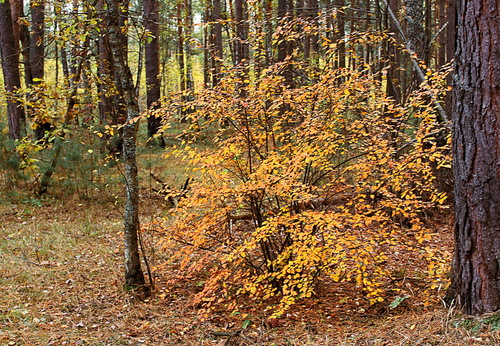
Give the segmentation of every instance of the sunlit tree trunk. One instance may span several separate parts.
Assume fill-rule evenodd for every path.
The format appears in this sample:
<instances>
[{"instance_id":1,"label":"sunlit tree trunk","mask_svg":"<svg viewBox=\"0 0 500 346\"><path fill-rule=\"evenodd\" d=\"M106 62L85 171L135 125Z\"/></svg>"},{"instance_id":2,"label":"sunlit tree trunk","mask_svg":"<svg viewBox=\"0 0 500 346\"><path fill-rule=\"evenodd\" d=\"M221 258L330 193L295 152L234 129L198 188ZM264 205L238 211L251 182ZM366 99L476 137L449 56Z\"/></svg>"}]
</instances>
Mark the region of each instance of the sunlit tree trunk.
<instances>
[{"instance_id":1,"label":"sunlit tree trunk","mask_svg":"<svg viewBox=\"0 0 500 346\"><path fill-rule=\"evenodd\" d=\"M16 92L20 87L19 58L19 45L16 41L13 28L10 4L8 0L0 1L0 50L2 61L2 68L5 88L7 92L7 105L8 117L9 137L12 139L18 139L24 134L25 118L24 109L22 105L16 98Z\"/></svg>"},{"instance_id":2,"label":"sunlit tree trunk","mask_svg":"<svg viewBox=\"0 0 500 346\"><path fill-rule=\"evenodd\" d=\"M479 314L500 310L500 165L500 52L498 44L500 40L500 5L499 1L479 0L457 0L457 37L453 100L453 145L455 192L455 252L452 267L452 282L447 299L458 304L466 314Z\"/></svg>"}]
</instances>

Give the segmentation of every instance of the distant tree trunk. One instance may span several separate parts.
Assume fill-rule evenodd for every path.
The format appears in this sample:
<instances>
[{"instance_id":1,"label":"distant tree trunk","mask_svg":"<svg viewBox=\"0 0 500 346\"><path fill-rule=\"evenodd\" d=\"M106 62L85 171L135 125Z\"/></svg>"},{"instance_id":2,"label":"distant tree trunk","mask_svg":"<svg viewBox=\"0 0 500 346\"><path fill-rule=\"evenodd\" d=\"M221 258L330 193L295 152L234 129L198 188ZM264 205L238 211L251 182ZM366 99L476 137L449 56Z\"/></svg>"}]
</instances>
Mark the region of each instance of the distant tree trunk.
<instances>
[{"instance_id":1,"label":"distant tree trunk","mask_svg":"<svg viewBox=\"0 0 500 346\"><path fill-rule=\"evenodd\" d=\"M185 64L184 43L184 30L182 20L182 10L183 4L180 0L177 4L177 53L179 67L180 81L180 91L183 92L187 89L186 74Z\"/></svg>"},{"instance_id":2,"label":"distant tree trunk","mask_svg":"<svg viewBox=\"0 0 500 346\"><path fill-rule=\"evenodd\" d=\"M144 26L148 33L145 45L146 84L146 98L148 110L153 110L159 107L161 84L159 76L160 70L159 47L159 5L158 0L143 0L143 12ZM148 118L148 135L151 139L159 130L161 125L160 117L151 114ZM160 145L164 146L165 144L162 136L160 139Z\"/></svg>"},{"instance_id":3,"label":"distant tree trunk","mask_svg":"<svg viewBox=\"0 0 500 346\"><path fill-rule=\"evenodd\" d=\"M30 52L29 55L32 81L32 85L38 85L44 78L45 44L44 40L45 22L45 0L30 0L31 22ZM43 138L46 132L51 130L51 123L44 119L44 116L42 120L35 118L36 126L34 130L35 138L39 139ZM36 113L38 109L32 109L32 112ZM33 95L35 101L37 96Z\"/></svg>"},{"instance_id":4,"label":"distant tree trunk","mask_svg":"<svg viewBox=\"0 0 500 346\"><path fill-rule=\"evenodd\" d=\"M119 24L118 18L121 12L119 0L106 0L107 6L107 18L109 37L109 43L114 61L116 78L114 78L122 84L122 96L124 100L127 118L124 126L122 135L123 139L123 151L124 173L126 186L126 202L124 216L124 244L125 266L125 284L127 288L145 288L145 281L140 262L138 233L139 231L139 211L138 207L139 195L138 172L136 158L136 140L138 125L133 119L137 118L140 114L138 101L132 75L127 62L126 49L122 38L123 34L122 28Z\"/></svg>"},{"instance_id":5,"label":"distant tree trunk","mask_svg":"<svg viewBox=\"0 0 500 346\"><path fill-rule=\"evenodd\" d=\"M303 0L301 0L301 5L308 7L302 11L307 19L307 25L313 26L318 31L318 23L317 19L319 8L319 4L317 0L307 0L305 4ZM311 35L307 35L304 40L304 58L306 61L312 58L314 59L319 50L318 41L318 35L319 34L315 33ZM296 5L299 6L299 4Z\"/></svg>"},{"instance_id":6,"label":"distant tree trunk","mask_svg":"<svg viewBox=\"0 0 500 346\"><path fill-rule=\"evenodd\" d=\"M394 44L390 42L387 42L387 58L389 66L387 70L387 87L386 85L387 94L400 104L403 100L403 86L402 80L404 79L401 72L402 55L399 48ZM390 32L393 33L395 38L400 38L400 34L393 20L387 14L387 26ZM391 8L395 9L399 8L399 0L389 0L387 11Z\"/></svg>"},{"instance_id":7,"label":"distant tree trunk","mask_svg":"<svg viewBox=\"0 0 500 346\"><path fill-rule=\"evenodd\" d=\"M237 69L238 89L240 97L246 97L247 92L246 89L247 84L245 81L248 77L249 56L250 57L248 38L248 23L246 2L239 0L234 0L236 26L235 49L235 65Z\"/></svg>"},{"instance_id":8,"label":"distant tree trunk","mask_svg":"<svg viewBox=\"0 0 500 346\"><path fill-rule=\"evenodd\" d=\"M204 81L204 87L208 87L210 83L210 72L209 74L210 66L210 41L208 28L206 23L210 22L211 12L207 5L204 12L204 21L205 25L203 27L203 45L204 50L203 61L204 67L203 71Z\"/></svg>"},{"instance_id":9,"label":"distant tree trunk","mask_svg":"<svg viewBox=\"0 0 500 346\"><path fill-rule=\"evenodd\" d=\"M424 3L425 25L424 32L424 36L421 61L422 59L428 67L429 63L430 65L430 60L433 55L433 47L430 45L433 39L432 34L432 27L437 23L437 18L433 23L432 12L432 0L425 0Z\"/></svg>"},{"instance_id":10,"label":"distant tree trunk","mask_svg":"<svg viewBox=\"0 0 500 346\"><path fill-rule=\"evenodd\" d=\"M11 10L9 0L0 1L0 50L2 61L2 68L4 80L4 85L7 92L6 97L7 101L9 137L12 139L18 139L24 134L25 118L24 108L20 102L16 100L16 91L20 88L19 57L18 44L16 44L12 22Z\"/></svg>"},{"instance_id":11,"label":"distant tree trunk","mask_svg":"<svg viewBox=\"0 0 500 346\"><path fill-rule=\"evenodd\" d=\"M284 62L287 56L287 41L286 41L284 36L281 34L279 38L279 41L277 49L277 61L280 62ZM278 5L277 12L279 23L279 25L283 25L286 18L287 12L287 0L278 0Z\"/></svg>"},{"instance_id":12,"label":"distant tree trunk","mask_svg":"<svg viewBox=\"0 0 500 346\"><path fill-rule=\"evenodd\" d=\"M33 78L31 73L30 58L30 47L31 43L30 34L28 26L24 23L20 23L20 39L22 51L22 63L24 67L24 81L27 86L33 84ZM17 3L15 8L19 11L18 18L24 17L24 0L12 0Z\"/></svg>"},{"instance_id":13,"label":"distant tree trunk","mask_svg":"<svg viewBox=\"0 0 500 346\"><path fill-rule=\"evenodd\" d=\"M99 0L97 4L97 10L99 14L99 26L100 32L97 40L98 52L98 69L99 79L97 84L99 99L98 109L99 107L100 122L102 126L111 125L117 125L118 123L117 115L114 108L112 91L114 87L114 77L111 55L111 50L109 44L109 35L107 32L107 27L104 0ZM109 141L110 137L108 133L104 133L102 138L106 141ZM117 148L110 148L111 152Z\"/></svg>"},{"instance_id":14,"label":"distant tree trunk","mask_svg":"<svg viewBox=\"0 0 500 346\"><path fill-rule=\"evenodd\" d=\"M272 56L272 39L273 27L272 23L273 11L273 0L263 0L263 5L264 9L263 10L265 25L265 36L264 40L265 56L265 62L264 66L268 66L271 64Z\"/></svg>"},{"instance_id":15,"label":"distant tree trunk","mask_svg":"<svg viewBox=\"0 0 500 346\"><path fill-rule=\"evenodd\" d=\"M345 35L345 14L343 8L345 4L345 0L337 0L337 6L342 10L338 12L337 21L337 33L338 37L337 38L339 41L338 46L337 63L337 67L342 68L346 67L345 60L346 56L345 55L345 49L346 51L344 39Z\"/></svg>"},{"instance_id":16,"label":"distant tree trunk","mask_svg":"<svg viewBox=\"0 0 500 346\"><path fill-rule=\"evenodd\" d=\"M234 0L236 26L235 49L235 65L243 67L242 64L247 65L249 57L248 31L247 12L246 3L242 0Z\"/></svg>"},{"instance_id":17,"label":"distant tree trunk","mask_svg":"<svg viewBox=\"0 0 500 346\"><path fill-rule=\"evenodd\" d=\"M412 52L416 54L418 60L424 60L425 56L424 49L425 34L423 25L424 21L423 0L405 0L406 8L406 14L405 18L406 22L406 45ZM410 59L406 58L404 62L407 72L404 78L404 100L408 94L417 87L419 83L416 72L414 70L410 62Z\"/></svg>"},{"instance_id":18,"label":"distant tree trunk","mask_svg":"<svg viewBox=\"0 0 500 346\"><path fill-rule=\"evenodd\" d=\"M455 252L452 267L452 282L446 300L455 302L468 314L479 314L500 310L500 173L500 52L498 44L500 40L500 5L499 1L483 0L457 0L457 38L453 100L453 146L455 189Z\"/></svg>"},{"instance_id":19,"label":"distant tree trunk","mask_svg":"<svg viewBox=\"0 0 500 346\"><path fill-rule=\"evenodd\" d=\"M212 18L213 22L211 35L211 39L212 45L211 44L212 76L212 86L217 86L221 78L221 66L223 59L223 51L222 28L222 24L220 21L222 20L221 9L221 0L213 0Z\"/></svg>"},{"instance_id":20,"label":"distant tree trunk","mask_svg":"<svg viewBox=\"0 0 500 346\"><path fill-rule=\"evenodd\" d=\"M40 80L44 78L44 67L45 55L44 42L45 20L45 1L41 0L30 0L31 19L32 17L31 24L32 25L31 32L30 59L30 66L34 84L38 84Z\"/></svg>"},{"instance_id":21,"label":"distant tree trunk","mask_svg":"<svg viewBox=\"0 0 500 346\"><path fill-rule=\"evenodd\" d=\"M438 40L439 45L437 51L437 64L439 68L446 64L446 57L447 59L446 52L446 31L439 33ZM442 28L447 25L446 5L446 1L439 2L438 12L439 26L438 30ZM447 24L452 25L450 23Z\"/></svg>"},{"instance_id":22,"label":"distant tree trunk","mask_svg":"<svg viewBox=\"0 0 500 346\"><path fill-rule=\"evenodd\" d=\"M184 23L185 30L184 47L186 62L185 61L186 77L186 86L188 91L194 91L193 66L193 61L192 57L193 55L192 46L193 32L194 26L193 21L193 17L192 0L184 0L185 20L185 25Z\"/></svg>"},{"instance_id":23,"label":"distant tree trunk","mask_svg":"<svg viewBox=\"0 0 500 346\"><path fill-rule=\"evenodd\" d=\"M446 36L447 42L446 49L447 61L451 62L455 55L456 31L456 0L448 0L447 21ZM452 92L448 91L446 95L446 109L447 113L453 116L452 109ZM453 77L450 73L447 78L447 84L451 86Z\"/></svg>"}]
</instances>

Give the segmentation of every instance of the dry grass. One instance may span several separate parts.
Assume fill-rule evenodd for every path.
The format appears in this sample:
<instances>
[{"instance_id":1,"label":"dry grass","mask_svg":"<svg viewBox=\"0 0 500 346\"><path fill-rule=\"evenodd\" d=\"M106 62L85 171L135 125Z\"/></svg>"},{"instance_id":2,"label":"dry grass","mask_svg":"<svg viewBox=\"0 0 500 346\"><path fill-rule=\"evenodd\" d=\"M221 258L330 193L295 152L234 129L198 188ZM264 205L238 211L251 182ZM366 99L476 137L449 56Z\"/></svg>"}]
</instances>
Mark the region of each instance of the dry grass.
<instances>
[{"instance_id":1,"label":"dry grass","mask_svg":"<svg viewBox=\"0 0 500 346\"><path fill-rule=\"evenodd\" d=\"M256 308L250 310L248 318L252 323L237 336L212 334L240 330L243 322L239 316L231 316L225 311L215 312L206 320L200 320L197 310L185 304L196 289L196 285L188 282L174 287L161 285L168 279L168 272L156 273L157 288L149 299L141 302L122 290L121 213L110 201L117 201L116 197L99 200L82 200L67 198L38 200L30 197L18 197L9 201L4 198L0 204L0 345L496 345L500 344L500 317L488 316L481 319L466 318L439 305L425 309L419 305L403 304L395 310L358 307L355 299L342 306L332 291L299 306L279 320L270 320ZM147 197L142 206L145 222L161 214L161 199L150 198L149 183L144 183L143 196ZM182 177L182 171L166 177L177 183ZM154 248L155 239L147 235L149 247ZM163 169L155 164L155 173L160 176ZM160 261L165 254L157 254L152 260ZM147 172L142 172L143 182L147 181ZM443 239L449 243L449 234L443 234Z\"/></svg>"}]
</instances>

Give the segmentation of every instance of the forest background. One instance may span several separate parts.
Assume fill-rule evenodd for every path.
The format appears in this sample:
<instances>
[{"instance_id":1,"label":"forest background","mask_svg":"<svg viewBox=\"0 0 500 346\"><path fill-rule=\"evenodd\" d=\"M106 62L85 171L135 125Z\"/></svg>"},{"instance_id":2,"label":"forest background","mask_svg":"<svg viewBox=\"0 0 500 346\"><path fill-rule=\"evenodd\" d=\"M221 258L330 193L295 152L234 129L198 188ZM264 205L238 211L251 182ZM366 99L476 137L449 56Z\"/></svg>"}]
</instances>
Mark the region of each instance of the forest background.
<instances>
[{"instance_id":1,"label":"forest background","mask_svg":"<svg viewBox=\"0 0 500 346\"><path fill-rule=\"evenodd\" d=\"M2 70L6 92L2 105L0 169L2 174L2 293L0 309L1 340L8 344L175 344L468 344L498 343L498 314L476 318L456 314L442 303L449 281L452 247L452 187L450 140L451 95L450 65L455 53L455 1L400 0L156 1L4 1L0 3Z\"/></svg>"}]
</instances>

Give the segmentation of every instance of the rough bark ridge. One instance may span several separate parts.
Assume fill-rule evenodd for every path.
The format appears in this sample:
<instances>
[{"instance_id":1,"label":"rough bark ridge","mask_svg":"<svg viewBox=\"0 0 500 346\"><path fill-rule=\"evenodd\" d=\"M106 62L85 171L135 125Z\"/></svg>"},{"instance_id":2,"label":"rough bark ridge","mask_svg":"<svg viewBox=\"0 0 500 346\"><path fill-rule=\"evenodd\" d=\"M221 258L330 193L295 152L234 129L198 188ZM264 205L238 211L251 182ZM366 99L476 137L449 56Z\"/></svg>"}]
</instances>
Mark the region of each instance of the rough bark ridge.
<instances>
[{"instance_id":1,"label":"rough bark ridge","mask_svg":"<svg viewBox=\"0 0 500 346\"><path fill-rule=\"evenodd\" d=\"M126 183L126 202L124 216L124 239L125 271L125 283L126 287L135 288L144 287L145 282L140 262L138 236L139 226L138 207L139 195L136 158L136 145L137 125L134 119L139 116L139 106L131 72L128 66L125 53L125 49L118 20L120 13L119 1L115 0L106 0L107 5L109 42L114 61L115 71L117 75L123 91L124 107L126 108L127 120L123 128L123 152L124 172Z\"/></svg>"},{"instance_id":2,"label":"rough bark ridge","mask_svg":"<svg viewBox=\"0 0 500 346\"><path fill-rule=\"evenodd\" d=\"M495 0L458 0L457 5L457 36L453 115L453 145L455 188L455 255L453 260L452 283L448 296L448 301L454 300L467 314L480 314L500 309L500 153L500 33L499 2Z\"/></svg>"}]
</instances>

